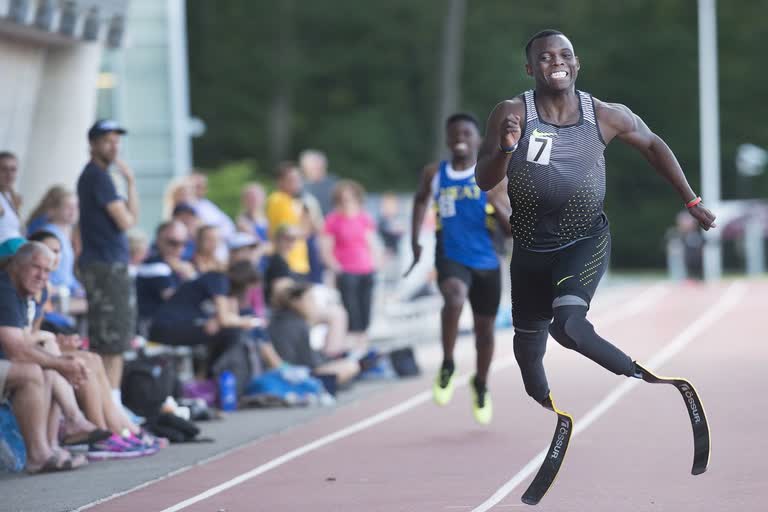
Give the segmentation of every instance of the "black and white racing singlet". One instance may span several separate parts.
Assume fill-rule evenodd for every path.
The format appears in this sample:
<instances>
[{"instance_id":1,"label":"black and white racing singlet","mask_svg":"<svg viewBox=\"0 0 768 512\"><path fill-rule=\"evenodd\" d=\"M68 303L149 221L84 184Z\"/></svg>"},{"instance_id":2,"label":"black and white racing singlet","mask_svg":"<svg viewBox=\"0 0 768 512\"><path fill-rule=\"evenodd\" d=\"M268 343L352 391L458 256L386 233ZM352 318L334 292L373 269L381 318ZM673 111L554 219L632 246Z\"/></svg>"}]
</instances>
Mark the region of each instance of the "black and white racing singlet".
<instances>
[{"instance_id":1,"label":"black and white racing singlet","mask_svg":"<svg viewBox=\"0 0 768 512\"><path fill-rule=\"evenodd\" d=\"M597 124L592 95L577 90L580 101L580 120L573 125L559 126L546 123L539 118L535 104L533 91L525 91L526 120L517 149L513 154L507 171L509 196L512 209L511 222L515 243L523 248L534 251L551 251L561 249L579 240L599 235L608 230L608 221L603 209L605 190L605 176L604 143Z\"/></svg>"}]
</instances>

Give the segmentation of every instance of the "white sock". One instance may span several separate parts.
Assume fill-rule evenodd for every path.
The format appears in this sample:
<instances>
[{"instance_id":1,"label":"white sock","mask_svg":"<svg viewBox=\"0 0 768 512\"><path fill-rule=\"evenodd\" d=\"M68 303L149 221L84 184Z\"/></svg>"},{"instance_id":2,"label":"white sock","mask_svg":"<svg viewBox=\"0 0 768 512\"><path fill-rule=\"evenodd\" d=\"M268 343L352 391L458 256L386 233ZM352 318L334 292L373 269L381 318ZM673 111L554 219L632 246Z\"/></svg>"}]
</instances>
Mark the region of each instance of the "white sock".
<instances>
[{"instance_id":1,"label":"white sock","mask_svg":"<svg viewBox=\"0 0 768 512\"><path fill-rule=\"evenodd\" d=\"M113 401L114 401L116 405L122 407L121 393L121 389L117 388L111 390L112 394Z\"/></svg>"}]
</instances>

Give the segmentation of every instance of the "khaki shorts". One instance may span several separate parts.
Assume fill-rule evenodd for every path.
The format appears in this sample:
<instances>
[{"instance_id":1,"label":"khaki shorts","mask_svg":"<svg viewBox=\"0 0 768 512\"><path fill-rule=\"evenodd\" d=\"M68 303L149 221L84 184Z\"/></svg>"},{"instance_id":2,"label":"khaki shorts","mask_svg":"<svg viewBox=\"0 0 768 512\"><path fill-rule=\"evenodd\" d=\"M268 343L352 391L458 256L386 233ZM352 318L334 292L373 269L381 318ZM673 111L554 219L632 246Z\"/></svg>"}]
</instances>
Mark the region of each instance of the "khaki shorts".
<instances>
[{"instance_id":1,"label":"khaki shorts","mask_svg":"<svg viewBox=\"0 0 768 512\"><path fill-rule=\"evenodd\" d=\"M7 397L7 390L5 386L6 384L7 377L10 371L11 365L10 361L6 360L0 359L0 402L4 401Z\"/></svg>"},{"instance_id":2,"label":"khaki shorts","mask_svg":"<svg viewBox=\"0 0 768 512\"><path fill-rule=\"evenodd\" d=\"M135 285L126 264L91 263L80 267L82 278L88 301L88 311L87 315L90 350L99 354L116 355L128 350L137 328L137 314Z\"/></svg>"}]
</instances>

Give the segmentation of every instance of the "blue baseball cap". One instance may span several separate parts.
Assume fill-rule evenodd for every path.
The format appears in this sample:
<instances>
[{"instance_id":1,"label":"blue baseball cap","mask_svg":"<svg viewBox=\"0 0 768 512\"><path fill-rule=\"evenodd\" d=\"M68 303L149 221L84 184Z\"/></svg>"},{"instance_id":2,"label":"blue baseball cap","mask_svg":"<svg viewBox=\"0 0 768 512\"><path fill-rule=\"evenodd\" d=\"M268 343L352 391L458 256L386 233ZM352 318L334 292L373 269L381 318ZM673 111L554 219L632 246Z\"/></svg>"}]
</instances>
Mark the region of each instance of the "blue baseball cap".
<instances>
[{"instance_id":1,"label":"blue baseball cap","mask_svg":"<svg viewBox=\"0 0 768 512\"><path fill-rule=\"evenodd\" d=\"M19 237L15 237L7 240L0 244L0 257L11 256L15 254L22 245L23 245L28 241L24 238Z\"/></svg>"},{"instance_id":2,"label":"blue baseball cap","mask_svg":"<svg viewBox=\"0 0 768 512\"><path fill-rule=\"evenodd\" d=\"M116 133L123 135L127 133L125 129L119 125L116 121L107 119L102 119L95 122L88 132L88 139L91 141L109 133Z\"/></svg>"}]
</instances>

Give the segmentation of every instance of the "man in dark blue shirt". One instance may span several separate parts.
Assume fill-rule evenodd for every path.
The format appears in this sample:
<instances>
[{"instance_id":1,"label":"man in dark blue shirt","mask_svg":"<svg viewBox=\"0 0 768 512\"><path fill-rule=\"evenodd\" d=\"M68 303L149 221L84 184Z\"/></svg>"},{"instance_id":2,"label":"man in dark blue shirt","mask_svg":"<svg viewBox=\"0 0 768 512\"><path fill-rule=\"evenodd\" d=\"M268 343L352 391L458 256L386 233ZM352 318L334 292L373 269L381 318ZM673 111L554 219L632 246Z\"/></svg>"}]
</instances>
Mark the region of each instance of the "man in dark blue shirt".
<instances>
[{"instance_id":1,"label":"man in dark blue shirt","mask_svg":"<svg viewBox=\"0 0 768 512\"><path fill-rule=\"evenodd\" d=\"M102 357L107 374L114 393L118 398L123 367L122 353L128 349L136 327L136 304L134 283L128 269L129 257L126 231L135 225L138 217L138 202L134 174L124 162L118 159L120 136L127 132L112 120L100 120L95 123L88 132L91 154L91 159L80 176L77 186L80 208L82 247L79 264L88 300L88 331L91 349ZM125 198L119 196L108 171L113 162L125 181L127 194Z\"/></svg>"},{"instance_id":2,"label":"man in dark blue shirt","mask_svg":"<svg viewBox=\"0 0 768 512\"><path fill-rule=\"evenodd\" d=\"M158 226L155 239L156 254L149 257L137 268L136 285L140 326L147 324L159 307L164 304L182 283L196 277L196 270L192 264L182 259L182 254L189 235L186 226L180 222L171 220Z\"/></svg>"},{"instance_id":3,"label":"man in dark blue shirt","mask_svg":"<svg viewBox=\"0 0 768 512\"><path fill-rule=\"evenodd\" d=\"M52 393L50 379L44 378L43 369L57 371L75 386L87 378L86 369L82 362L70 357L53 355L44 351L30 339L29 324L35 312L34 303L30 300L45 287L54 262L54 256L46 246L37 242L31 242L22 246L8 263L0 269L0 402L12 396L14 410L27 450L27 472L32 473L73 469L86 463L81 456L77 461L66 451L53 449L48 440L47 429L49 415L52 411Z\"/></svg>"}]
</instances>

